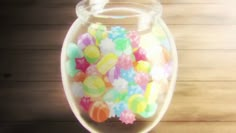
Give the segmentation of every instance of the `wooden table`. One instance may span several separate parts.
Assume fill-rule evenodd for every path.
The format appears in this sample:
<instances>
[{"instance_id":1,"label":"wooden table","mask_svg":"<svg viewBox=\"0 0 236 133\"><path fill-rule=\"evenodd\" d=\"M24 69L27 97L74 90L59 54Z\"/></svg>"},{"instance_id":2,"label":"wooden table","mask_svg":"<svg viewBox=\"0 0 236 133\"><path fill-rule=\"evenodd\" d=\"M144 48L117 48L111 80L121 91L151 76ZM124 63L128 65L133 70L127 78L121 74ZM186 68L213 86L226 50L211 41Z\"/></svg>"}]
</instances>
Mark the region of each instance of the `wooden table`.
<instances>
[{"instance_id":1,"label":"wooden table","mask_svg":"<svg viewBox=\"0 0 236 133\"><path fill-rule=\"evenodd\" d=\"M62 86L60 72L60 52L63 40L69 27L76 18L75 11L76 0L2 0L0 3L1 32L0 43L0 75L0 133L26 132L47 133L65 133L63 132L74 133L87 132L77 121L72 113L66 100ZM236 133L236 23L236 12L234 0L163 0L162 2L164 9L163 17L175 37L179 58L179 71L176 89L172 102L167 112L159 125L152 130L153 133Z\"/></svg>"}]
</instances>

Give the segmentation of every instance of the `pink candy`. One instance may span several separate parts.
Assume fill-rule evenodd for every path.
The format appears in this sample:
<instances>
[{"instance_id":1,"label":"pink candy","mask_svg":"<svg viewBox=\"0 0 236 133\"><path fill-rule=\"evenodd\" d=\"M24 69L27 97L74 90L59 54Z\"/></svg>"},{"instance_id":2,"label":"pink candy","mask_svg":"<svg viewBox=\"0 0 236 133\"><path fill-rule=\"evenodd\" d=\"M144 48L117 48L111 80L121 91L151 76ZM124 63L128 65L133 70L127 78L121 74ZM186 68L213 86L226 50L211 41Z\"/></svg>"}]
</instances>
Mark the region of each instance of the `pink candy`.
<instances>
[{"instance_id":1,"label":"pink candy","mask_svg":"<svg viewBox=\"0 0 236 133\"><path fill-rule=\"evenodd\" d=\"M114 67L110 69L107 73L107 76L110 82L112 82L116 79L118 79L120 75L120 69L118 67L114 66Z\"/></svg>"},{"instance_id":2,"label":"pink candy","mask_svg":"<svg viewBox=\"0 0 236 133\"><path fill-rule=\"evenodd\" d=\"M139 49L135 51L134 54L136 61L145 60L147 60L146 55L146 51L143 49L141 48L137 48Z\"/></svg>"},{"instance_id":3,"label":"pink candy","mask_svg":"<svg viewBox=\"0 0 236 133\"><path fill-rule=\"evenodd\" d=\"M131 56L130 55L126 55L124 54L120 56L117 63L117 67L118 67L122 68L126 70L132 67L133 63L132 62Z\"/></svg>"},{"instance_id":4,"label":"pink candy","mask_svg":"<svg viewBox=\"0 0 236 133\"><path fill-rule=\"evenodd\" d=\"M84 72L86 72L86 70L89 66L90 65L84 57L80 58L76 58L75 60L76 64L76 69L78 69Z\"/></svg>"},{"instance_id":5,"label":"pink candy","mask_svg":"<svg viewBox=\"0 0 236 133\"><path fill-rule=\"evenodd\" d=\"M95 44L95 39L88 33L84 33L86 34L83 34L79 37L78 42L77 41L79 47L82 49L83 49L89 45Z\"/></svg>"},{"instance_id":6,"label":"pink candy","mask_svg":"<svg viewBox=\"0 0 236 133\"><path fill-rule=\"evenodd\" d=\"M136 73L135 82L139 85L143 87L143 86L147 85L150 79L149 75L146 73Z\"/></svg>"},{"instance_id":7,"label":"pink candy","mask_svg":"<svg viewBox=\"0 0 236 133\"><path fill-rule=\"evenodd\" d=\"M90 108L93 103L94 102L92 102L90 97L85 97L85 96L81 98L80 102L80 106L87 112L88 112Z\"/></svg>"},{"instance_id":8,"label":"pink candy","mask_svg":"<svg viewBox=\"0 0 236 133\"><path fill-rule=\"evenodd\" d=\"M128 35L129 38L131 42L133 48L137 48L139 46L140 38L140 37L137 31L131 31Z\"/></svg>"},{"instance_id":9,"label":"pink candy","mask_svg":"<svg viewBox=\"0 0 236 133\"><path fill-rule=\"evenodd\" d=\"M88 75L95 75L100 76L101 75L98 71L96 67L96 65L91 65L87 68L86 73Z\"/></svg>"},{"instance_id":10,"label":"pink candy","mask_svg":"<svg viewBox=\"0 0 236 133\"><path fill-rule=\"evenodd\" d=\"M121 113L119 121L120 119L122 121L122 123L129 124L133 124L133 123L136 119L135 120L135 115L129 110L125 110Z\"/></svg>"}]
</instances>

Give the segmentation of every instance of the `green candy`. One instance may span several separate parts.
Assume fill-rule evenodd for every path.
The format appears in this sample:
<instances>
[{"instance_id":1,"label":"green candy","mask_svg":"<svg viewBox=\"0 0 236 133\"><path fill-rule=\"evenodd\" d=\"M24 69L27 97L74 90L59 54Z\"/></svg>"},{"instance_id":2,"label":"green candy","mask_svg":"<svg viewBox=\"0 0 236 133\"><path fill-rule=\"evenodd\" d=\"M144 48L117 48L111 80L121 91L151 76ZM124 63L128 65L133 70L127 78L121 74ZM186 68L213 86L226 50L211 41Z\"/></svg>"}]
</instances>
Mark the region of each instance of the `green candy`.
<instances>
[{"instance_id":1,"label":"green candy","mask_svg":"<svg viewBox=\"0 0 236 133\"><path fill-rule=\"evenodd\" d=\"M114 41L116 45L115 48L116 50L121 51L125 51L128 47L130 44L130 40L127 38L119 38Z\"/></svg>"},{"instance_id":2,"label":"green candy","mask_svg":"<svg viewBox=\"0 0 236 133\"><path fill-rule=\"evenodd\" d=\"M73 77L80 71L76 69L76 64L74 60L70 59L71 60L67 60L65 65L67 66L65 66L67 74L72 77Z\"/></svg>"},{"instance_id":3,"label":"green candy","mask_svg":"<svg viewBox=\"0 0 236 133\"><path fill-rule=\"evenodd\" d=\"M67 47L67 52L66 50L67 55L70 59L79 58L83 57L83 51L74 43L69 43Z\"/></svg>"},{"instance_id":4,"label":"green candy","mask_svg":"<svg viewBox=\"0 0 236 133\"><path fill-rule=\"evenodd\" d=\"M145 111L140 114L142 117L147 118L152 117L156 112L157 108L157 104L155 103L150 103L152 104L148 104L145 110Z\"/></svg>"}]
</instances>

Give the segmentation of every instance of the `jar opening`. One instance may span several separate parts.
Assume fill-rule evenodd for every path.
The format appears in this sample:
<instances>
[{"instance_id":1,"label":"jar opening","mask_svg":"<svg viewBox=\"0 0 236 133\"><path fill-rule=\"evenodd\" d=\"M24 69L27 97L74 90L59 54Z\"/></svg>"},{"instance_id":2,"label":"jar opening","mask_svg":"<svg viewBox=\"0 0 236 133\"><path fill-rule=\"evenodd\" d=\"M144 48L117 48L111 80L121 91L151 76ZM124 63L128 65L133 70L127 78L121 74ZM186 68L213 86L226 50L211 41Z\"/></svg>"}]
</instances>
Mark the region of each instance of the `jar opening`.
<instances>
[{"instance_id":1,"label":"jar opening","mask_svg":"<svg viewBox=\"0 0 236 133\"><path fill-rule=\"evenodd\" d=\"M76 10L77 15L80 20L84 23L101 23L107 25L135 25L137 26L139 30L147 29L148 26L151 25L152 21L155 18L161 15L161 10L162 12L161 5L159 4L149 5L132 2L110 2L90 3L89 4L87 0L84 0L77 5Z\"/></svg>"}]
</instances>

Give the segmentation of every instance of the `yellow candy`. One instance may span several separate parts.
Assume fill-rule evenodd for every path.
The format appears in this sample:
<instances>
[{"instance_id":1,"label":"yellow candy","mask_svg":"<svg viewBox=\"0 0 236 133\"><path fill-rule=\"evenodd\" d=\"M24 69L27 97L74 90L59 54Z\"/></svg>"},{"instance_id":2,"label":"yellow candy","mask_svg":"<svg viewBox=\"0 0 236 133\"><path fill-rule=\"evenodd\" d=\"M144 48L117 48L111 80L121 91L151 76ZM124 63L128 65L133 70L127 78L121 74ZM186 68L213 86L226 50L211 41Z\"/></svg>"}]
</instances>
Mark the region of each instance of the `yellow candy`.
<instances>
[{"instance_id":1,"label":"yellow candy","mask_svg":"<svg viewBox=\"0 0 236 133\"><path fill-rule=\"evenodd\" d=\"M97 46L93 45L90 45L86 47L84 51L84 55L86 59L89 63L94 63L98 60L100 56L100 52Z\"/></svg>"},{"instance_id":2,"label":"yellow candy","mask_svg":"<svg viewBox=\"0 0 236 133\"><path fill-rule=\"evenodd\" d=\"M97 24L91 24L89 28L88 29L88 33L90 33L96 40L96 45L100 45L101 40L105 39L105 37L106 39L108 35L107 28L103 25L99 23L95 23Z\"/></svg>"},{"instance_id":3,"label":"yellow candy","mask_svg":"<svg viewBox=\"0 0 236 133\"><path fill-rule=\"evenodd\" d=\"M152 103L156 101L158 96L158 92L160 91L159 88L160 90L160 85L155 82L152 82L148 83L148 84L146 88L145 94L144 95L147 100L148 103Z\"/></svg>"},{"instance_id":4,"label":"yellow candy","mask_svg":"<svg viewBox=\"0 0 236 133\"><path fill-rule=\"evenodd\" d=\"M146 99L142 96L144 95L136 94L134 95L133 95L129 98L128 102L128 106L130 110L131 110L135 113L140 114L144 112L147 106L147 104Z\"/></svg>"},{"instance_id":5,"label":"yellow candy","mask_svg":"<svg viewBox=\"0 0 236 133\"><path fill-rule=\"evenodd\" d=\"M101 74L106 74L106 72L110 70L114 65L115 67L115 63L116 64L118 59L117 55L113 54L114 53L110 53L105 55L104 55L102 59L97 63L96 67Z\"/></svg>"},{"instance_id":6,"label":"yellow candy","mask_svg":"<svg viewBox=\"0 0 236 133\"><path fill-rule=\"evenodd\" d=\"M96 76L89 76L84 80L83 85L83 89L86 94L92 97L98 97L102 95L105 91L105 84L104 82L100 77Z\"/></svg>"},{"instance_id":7,"label":"yellow candy","mask_svg":"<svg viewBox=\"0 0 236 133\"><path fill-rule=\"evenodd\" d=\"M150 70L150 63L146 61L138 61L135 67L135 70L138 72L144 72L148 73Z\"/></svg>"}]
</instances>

